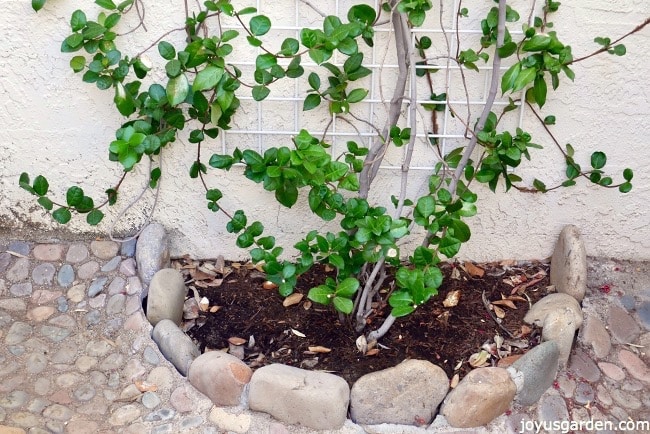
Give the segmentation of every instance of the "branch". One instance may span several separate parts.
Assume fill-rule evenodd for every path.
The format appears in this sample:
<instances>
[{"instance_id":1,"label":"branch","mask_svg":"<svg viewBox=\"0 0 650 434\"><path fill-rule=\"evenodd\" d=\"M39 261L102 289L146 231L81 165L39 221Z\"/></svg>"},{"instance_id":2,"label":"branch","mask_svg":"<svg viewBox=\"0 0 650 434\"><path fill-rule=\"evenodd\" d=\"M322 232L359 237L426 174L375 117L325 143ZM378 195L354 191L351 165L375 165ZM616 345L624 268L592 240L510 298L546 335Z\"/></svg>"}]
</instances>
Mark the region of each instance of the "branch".
<instances>
[{"instance_id":1,"label":"branch","mask_svg":"<svg viewBox=\"0 0 650 434\"><path fill-rule=\"evenodd\" d=\"M632 30L609 44L594 52L588 55L573 60L566 65L568 65L582 61L602 53L607 51L614 45L631 35L641 30L650 23L650 17L647 17L644 22L636 27Z\"/></svg>"}]
</instances>

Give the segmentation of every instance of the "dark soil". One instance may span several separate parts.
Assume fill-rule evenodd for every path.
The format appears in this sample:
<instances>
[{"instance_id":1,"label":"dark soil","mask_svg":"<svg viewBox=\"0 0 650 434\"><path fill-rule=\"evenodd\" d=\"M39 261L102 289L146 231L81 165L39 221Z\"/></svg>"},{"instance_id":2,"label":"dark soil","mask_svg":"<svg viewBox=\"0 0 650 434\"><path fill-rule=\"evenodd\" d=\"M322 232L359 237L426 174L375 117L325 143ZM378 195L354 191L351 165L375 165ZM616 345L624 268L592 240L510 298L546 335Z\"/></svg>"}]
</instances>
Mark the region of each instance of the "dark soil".
<instances>
[{"instance_id":1,"label":"dark soil","mask_svg":"<svg viewBox=\"0 0 650 434\"><path fill-rule=\"evenodd\" d=\"M306 296L309 288L323 283L328 271L323 268L314 268L300 278L296 292L305 295L298 303L285 307L281 296L274 290L264 289L264 275L250 264L228 263L219 260L199 261L183 258L175 261L174 266L183 272L190 290L186 308L186 322L182 325L189 335L199 343L201 351L230 349L254 369L267 364L276 363L335 373L351 384L364 374L394 366L406 359L421 359L428 360L444 369L450 379L457 373L460 379L471 369L470 356L485 349L487 358L484 365L506 364L538 343L539 331L524 324L523 318L530 305L548 292L547 264L536 262L520 264L509 262L482 264L477 267L470 263L445 263L442 268L445 278L437 296L408 316L397 320L387 335L380 339L377 347L364 355L358 350L355 341L360 336L330 308L310 302ZM376 309L368 319L366 331L377 328L391 309L384 304L376 303ZM446 308L442 303L452 291L461 291L458 305ZM204 296L210 302L201 308L197 302ZM241 345L235 346L228 342L234 338L240 338ZM489 310L483 300L483 291L488 301ZM501 326L494 320L502 315Z\"/></svg>"}]
</instances>

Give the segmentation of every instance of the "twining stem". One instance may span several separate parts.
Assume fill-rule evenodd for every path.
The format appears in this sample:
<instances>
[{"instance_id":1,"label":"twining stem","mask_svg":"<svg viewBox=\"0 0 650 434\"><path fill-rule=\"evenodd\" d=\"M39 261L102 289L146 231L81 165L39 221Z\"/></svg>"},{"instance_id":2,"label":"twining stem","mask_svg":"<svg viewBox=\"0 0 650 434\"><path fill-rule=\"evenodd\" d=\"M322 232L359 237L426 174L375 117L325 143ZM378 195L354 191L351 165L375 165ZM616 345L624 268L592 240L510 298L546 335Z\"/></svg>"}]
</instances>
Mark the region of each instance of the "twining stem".
<instances>
[{"instance_id":1,"label":"twining stem","mask_svg":"<svg viewBox=\"0 0 650 434\"><path fill-rule=\"evenodd\" d=\"M634 29L612 42L608 45L599 49L592 53L588 55L575 59L567 64L571 64L579 62L587 59L607 51L613 46L622 40L635 33L641 30L650 23L650 16L644 20L645 21L634 28Z\"/></svg>"}]
</instances>

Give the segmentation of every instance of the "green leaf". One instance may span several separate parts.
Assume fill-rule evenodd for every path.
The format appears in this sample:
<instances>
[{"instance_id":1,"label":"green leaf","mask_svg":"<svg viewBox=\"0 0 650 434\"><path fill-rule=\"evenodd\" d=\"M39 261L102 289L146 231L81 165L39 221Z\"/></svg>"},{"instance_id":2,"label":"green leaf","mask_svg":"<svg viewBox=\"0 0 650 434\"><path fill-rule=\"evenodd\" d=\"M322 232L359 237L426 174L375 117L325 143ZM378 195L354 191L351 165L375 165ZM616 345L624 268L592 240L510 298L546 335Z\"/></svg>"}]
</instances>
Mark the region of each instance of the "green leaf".
<instances>
[{"instance_id":1,"label":"green leaf","mask_svg":"<svg viewBox=\"0 0 650 434\"><path fill-rule=\"evenodd\" d=\"M545 117L543 122L544 122L545 125L555 125L556 121L556 117L553 115L549 115Z\"/></svg>"},{"instance_id":2,"label":"green leaf","mask_svg":"<svg viewBox=\"0 0 650 434\"><path fill-rule=\"evenodd\" d=\"M367 89L363 89L359 88L360 89L355 89L351 91L348 95L347 100L350 103L356 103L362 101L367 95L369 91Z\"/></svg>"},{"instance_id":3,"label":"green leaf","mask_svg":"<svg viewBox=\"0 0 650 434\"><path fill-rule=\"evenodd\" d=\"M175 58L176 54L175 47L174 49L173 45L165 41L161 41L158 45L158 50L163 59L168 60Z\"/></svg>"},{"instance_id":4,"label":"green leaf","mask_svg":"<svg viewBox=\"0 0 650 434\"><path fill-rule=\"evenodd\" d=\"M517 79L521 71L521 63L518 62L511 66L506 72L503 76L501 82L501 86L502 94L513 88L515 80Z\"/></svg>"},{"instance_id":5,"label":"green leaf","mask_svg":"<svg viewBox=\"0 0 650 434\"><path fill-rule=\"evenodd\" d=\"M433 213L435 209L435 199L430 196L424 196L419 198L416 206L416 210L420 213L422 217L426 218L430 217Z\"/></svg>"},{"instance_id":6,"label":"green leaf","mask_svg":"<svg viewBox=\"0 0 650 434\"><path fill-rule=\"evenodd\" d=\"M329 305L331 302L334 294L334 290L328 286L324 285L319 285L321 286L315 287L310 289L307 296L311 301L325 305Z\"/></svg>"},{"instance_id":7,"label":"green leaf","mask_svg":"<svg viewBox=\"0 0 650 434\"><path fill-rule=\"evenodd\" d=\"M320 87L321 83L320 78L316 73L313 72L309 74L308 78L308 82L312 89L317 91Z\"/></svg>"},{"instance_id":8,"label":"green leaf","mask_svg":"<svg viewBox=\"0 0 650 434\"><path fill-rule=\"evenodd\" d=\"M37 201L42 207L49 211L51 211L53 208L53 202L48 198L44 196L40 197L39 197Z\"/></svg>"},{"instance_id":9,"label":"green leaf","mask_svg":"<svg viewBox=\"0 0 650 434\"><path fill-rule=\"evenodd\" d=\"M550 36L541 34L536 34L529 40L525 42L522 46L522 50L531 52L532 51L542 51L549 47L552 40Z\"/></svg>"},{"instance_id":10,"label":"green leaf","mask_svg":"<svg viewBox=\"0 0 650 434\"><path fill-rule=\"evenodd\" d=\"M303 105L303 111L307 111L316 108L321 103L321 99L320 95L316 94L311 94L306 97L304 102Z\"/></svg>"},{"instance_id":11,"label":"green leaf","mask_svg":"<svg viewBox=\"0 0 650 434\"><path fill-rule=\"evenodd\" d=\"M171 106L174 106L184 102L188 95L190 90L190 86L187 78L185 74L182 74L178 76L169 80L166 89L167 98Z\"/></svg>"},{"instance_id":12,"label":"green leaf","mask_svg":"<svg viewBox=\"0 0 650 434\"><path fill-rule=\"evenodd\" d=\"M270 89L266 86L258 85L253 87L252 92L253 99L256 101L261 101L265 99L270 93Z\"/></svg>"},{"instance_id":13,"label":"green leaf","mask_svg":"<svg viewBox=\"0 0 650 434\"><path fill-rule=\"evenodd\" d=\"M97 209L94 209L87 215L86 220L89 225L94 226L100 223L102 220L104 216L103 212Z\"/></svg>"},{"instance_id":14,"label":"green leaf","mask_svg":"<svg viewBox=\"0 0 650 434\"><path fill-rule=\"evenodd\" d=\"M543 76L539 75L535 77L533 90L535 102L539 105L540 108L545 104L546 100L547 90L547 86Z\"/></svg>"},{"instance_id":15,"label":"green leaf","mask_svg":"<svg viewBox=\"0 0 650 434\"><path fill-rule=\"evenodd\" d=\"M39 10L43 8L45 4L45 0L32 0L31 4L34 11L38 12Z\"/></svg>"},{"instance_id":16,"label":"green leaf","mask_svg":"<svg viewBox=\"0 0 650 434\"><path fill-rule=\"evenodd\" d=\"M461 242L465 242L469 240L471 235L471 231L468 225L461 220L457 219L453 219L449 227L453 229L453 234L454 238Z\"/></svg>"},{"instance_id":17,"label":"green leaf","mask_svg":"<svg viewBox=\"0 0 650 434\"><path fill-rule=\"evenodd\" d=\"M211 189L206 191L206 199L210 201L216 201L220 200L223 196L221 191L218 189Z\"/></svg>"},{"instance_id":18,"label":"green leaf","mask_svg":"<svg viewBox=\"0 0 650 434\"><path fill-rule=\"evenodd\" d=\"M213 65L208 65L196 75L196 77L192 85L192 92L207 90L215 87L220 81L224 74L224 69Z\"/></svg>"},{"instance_id":19,"label":"green leaf","mask_svg":"<svg viewBox=\"0 0 650 434\"><path fill-rule=\"evenodd\" d=\"M95 0L95 3L101 7L105 9L112 10L116 9L117 7L113 1L111 0Z\"/></svg>"},{"instance_id":20,"label":"green leaf","mask_svg":"<svg viewBox=\"0 0 650 434\"><path fill-rule=\"evenodd\" d=\"M352 300L338 296L335 296L333 300L334 308L335 306L336 310L345 314L349 314L352 312L353 308L353 304Z\"/></svg>"},{"instance_id":21,"label":"green leaf","mask_svg":"<svg viewBox=\"0 0 650 434\"><path fill-rule=\"evenodd\" d=\"M512 91L516 92L522 89L532 82L535 79L537 72L536 68L532 67L525 69L521 71L514 81Z\"/></svg>"},{"instance_id":22,"label":"green leaf","mask_svg":"<svg viewBox=\"0 0 650 434\"><path fill-rule=\"evenodd\" d=\"M77 10L73 12L71 17L70 24L72 31L76 32L82 29L86 25L87 21L86 15L82 10Z\"/></svg>"},{"instance_id":23,"label":"green leaf","mask_svg":"<svg viewBox=\"0 0 650 434\"><path fill-rule=\"evenodd\" d=\"M501 58L506 58L516 52L517 48L517 44L511 41L506 43L497 50L498 53Z\"/></svg>"},{"instance_id":24,"label":"green leaf","mask_svg":"<svg viewBox=\"0 0 650 434\"><path fill-rule=\"evenodd\" d=\"M339 269L341 269L345 268L345 264L344 260L340 255L336 254L331 254L328 258L329 263L333 266Z\"/></svg>"},{"instance_id":25,"label":"green leaf","mask_svg":"<svg viewBox=\"0 0 650 434\"><path fill-rule=\"evenodd\" d=\"M633 173L632 169L628 168L626 168L623 172L623 176L625 180L629 182L630 181L633 179Z\"/></svg>"},{"instance_id":26,"label":"green leaf","mask_svg":"<svg viewBox=\"0 0 650 434\"><path fill-rule=\"evenodd\" d=\"M79 33L74 33L63 40L61 47L61 52L71 52L79 50L82 46L83 42L83 36Z\"/></svg>"},{"instance_id":27,"label":"green leaf","mask_svg":"<svg viewBox=\"0 0 650 434\"><path fill-rule=\"evenodd\" d=\"M261 36L265 34L270 30L271 26L271 22L269 18L263 15L257 15L259 16L252 17L249 23L250 30L253 35L257 36Z\"/></svg>"},{"instance_id":28,"label":"green leaf","mask_svg":"<svg viewBox=\"0 0 650 434\"><path fill-rule=\"evenodd\" d=\"M69 207L75 207L79 205L83 201L84 193L80 187L74 186L68 189L66 195L66 201Z\"/></svg>"},{"instance_id":29,"label":"green leaf","mask_svg":"<svg viewBox=\"0 0 650 434\"><path fill-rule=\"evenodd\" d=\"M629 182L625 182L619 186L619 191L622 193L627 193L632 190L632 184Z\"/></svg>"},{"instance_id":30,"label":"green leaf","mask_svg":"<svg viewBox=\"0 0 650 434\"><path fill-rule=\"evenodd\" d=\"M84 56L74 56L70 61L70 65L72 69L74 72L78 72L82 71L85 67L86 60Z\"/></svg>"},{"instance_id":31,"label":"green leaf","mask_svg":"<svg viewBox=\"0 0 650 434\"><path fill-rule=\"evenodd\" d=\"M356 278L351 277L343 280L337 287L335 293L338 296L349 298L353 296L359 288L360 284Z\"/></svg>"},{"instance_id":32,"label":"green leaf","mask_svg":"<svg viewBox=\"0 0 650 434\"><path fill-rule=\"evenodd\" d=\"M49 184L46 178L40 175L35 178L33 185L33 189L36 194L40 196L44 196L47 192L49 188Z\"/></svg>"},{"instance_id":33,"label":"green leaf","mask_svg":"<svg viewBox=\"0 0 650 434\"><path fill-rule=\"evenodd\" d=\"M619 45L614 46L612 50L610 50L610 52L618 56L624 56L626 53L626 49L625 45L621 44L617 44Z\"/></svg>"},{"instance_id":34,"label":"green leaf","mask_svg":"<svg viewBox=\"0 0 650 434\"><path fill-rule=\"evenodd\" d=\"M286 38L283 42L281 46L281 53L286 56L292 56L296 54L298 52L299 48L299 41L294 38Z\"/></svg>"},{"instance_id":35,"label":"green leaf","mask_svg":"<svg viewBox=\"0 0 650 434\"><path fill-rule=\"evenodd\" d=\"M534 179L533 184L534 188L541 192L546 192L547 190L546 186L542 181L538 179Z\"/></svg>"},{"instance_id":36,"label":"green leaf","mask_svg":"<svg viewBox=\"0 0 650 434\"><path fill-rule=\"evenodd\" d=\"M415 311L415 307L412 305L403 305L405 306L394 307L391 311L391 315L397 318L409 315L410 314Z\"/></svg>"},{"instance_id":37,"label":"green leaf","mask_svg":"<svg viewBox=\"0 0 650 434\"><path fill-rule=\"evenodd\" d=\"M266 69L270 68L275 65L277 65L277 59L273 54L267 53L263 53L265 54L261 54L256 57L256 68L259 69Z\"/></svg>"},{"instance_id":38,"label":"green leaf","mask_svg":"<svg viewBox=\"0 0 650 434\"><path fill-rule=\"evenodd\" d=\"M595 169L601 169L605 166L607 158L606 159L606 155L602 152L596 151L598 152L594 152L591 156L591 166Z\"/></svg>"},{"instance_id":39,"label":"green leaf","mask_svg":"<svg viewBox=\"0 0 650 434\"><path fill-rule=\"evenodd\" d=\"M69 222L71 218L71 214L69 210L65 207L61 207L56 210L52 213L52 218L53 216L54 220L61 224L65 224Z\"/></svg>"}]
</instances>

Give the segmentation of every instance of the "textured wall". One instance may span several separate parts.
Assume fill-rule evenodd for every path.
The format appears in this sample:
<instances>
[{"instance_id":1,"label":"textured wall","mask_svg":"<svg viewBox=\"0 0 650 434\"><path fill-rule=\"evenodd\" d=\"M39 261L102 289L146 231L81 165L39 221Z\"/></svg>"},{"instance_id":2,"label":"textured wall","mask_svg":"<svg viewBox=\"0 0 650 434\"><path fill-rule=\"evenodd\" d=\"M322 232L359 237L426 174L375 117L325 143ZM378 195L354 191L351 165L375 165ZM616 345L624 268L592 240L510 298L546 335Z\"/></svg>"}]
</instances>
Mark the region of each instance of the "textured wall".
<instances>
[{"instance_id":1,"label":"textured wall","mask_svg":"<svg viewBox=\"0 0 650 434\"><path fill-rule=\"evenodd\" d=\"M473 229L472 240L461 249L461 256L478 260L509 258L542 258L550 255L555 237L565 223L580 226L590 255L650 260L650 229L647 204L650 200L650 138L650 107L646 72L650 70L650 31L646 29L627 40L627 57L600 56L575 65L576 83L565 82L550 97L545 112L555 114L560 122L553 129L560 143L573 143L579 159L587 166L590 153L597 149L609 153L609 169L619 177L623 167L635 169L634 190L628 195L579 183L578 187L550 192L545 195L480 191L479 215L467 221ZM112 108L112 94L82 83L68 66L70 57L59 52L60 43L68 33L68 19L77 2L70 0L51 0L39 14L32 13L28 0L4 0L0 23L4 34L0 50L0 228L50 230L57 227L35 203L34 198L16 186L20 172L47 173L52 189L61 199L68 186L78 184L97 198L120 177L120 166L107 162L107 147L122 119ZM234 238L224 230L226 219L207 210L199 184L186 176L195 154L191 147L180 143L164 155L163 171L174 175L165 179L153 216L172 232L174 255L245 257L246 253L234 246ZM621 0L614 3L604 0L581 0L562 3L561 12L554 21L563 41L572 45L576 58L595 49L594 36L618 37L635 27L648 13L647 0ZM211 172L209 182L225 191L224 206L231 210L245 208L251 218L258 219L286 245L293 243L304 230L323 226L298 204L290 211L280 210L269 194L237 174L238 168L229 173ZM562 175L561 161L544 133L525 112L521 125L532 130L545 149L534 153L534 162L523 164L518 173L530 181L535 175L551 185ZM166 0L147 3L148 33L140 33L132 39L136 52L152 43L162 31L182 25L172 21L175 11L182 12L182 2ZM281 101L270 102L263 121L256 117L254 104L246 102L238 128L258 128L261 122L275 127L285 121L291 131L295 117L320 129L325 122L322 114L288 115ZM150 191L116 226L116 232L130 232L142 224L155 200ZM139 194L143 179L131 176L122 188L122 199L97 229L105 234L120 211ZM236 144L262 148L288 137L268 138L242 134L232 135L230 141L206 145L205 156ZM373 191L397 193L399 182L397 170L383 170ZM283 0L261 10L277 19L297 16L294 1ZM412 193L419 191L425 181L422 170L412 174ZM66 229L79 233L89 229L80 218ZM318 18L307 8L297 12L307 21ZM349 2L340 1L341 10L346 12ZM288 35L279 31L276 37L283 38ZM393 162L399 166L399 153Z\"/></svg>"}]
</instances>

